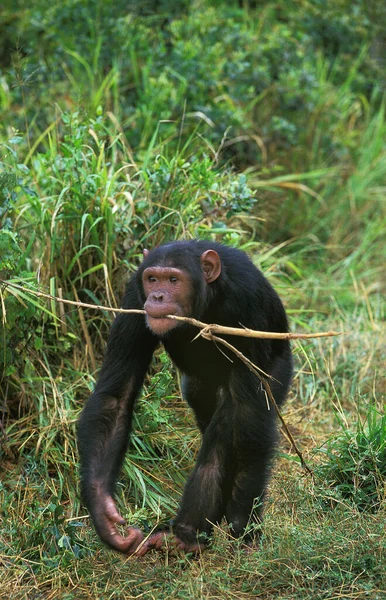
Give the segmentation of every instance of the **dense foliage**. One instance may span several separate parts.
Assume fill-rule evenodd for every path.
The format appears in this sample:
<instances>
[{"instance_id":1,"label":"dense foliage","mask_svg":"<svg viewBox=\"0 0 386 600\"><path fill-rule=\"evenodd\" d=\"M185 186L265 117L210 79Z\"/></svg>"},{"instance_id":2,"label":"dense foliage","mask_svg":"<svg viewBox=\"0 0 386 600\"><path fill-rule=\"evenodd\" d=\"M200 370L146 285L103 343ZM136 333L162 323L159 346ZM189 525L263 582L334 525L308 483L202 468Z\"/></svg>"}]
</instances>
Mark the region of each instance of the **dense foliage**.
<instances>
[{"instance_id":1,"label":"dense foliage","mask_svg":"<svg viewBox=\"0 0 386 600\"><path fill-rule=\"evenodd\" d=\"M49 597L53 590L63 598L134 597L151 593L155 598L282 598L383 597L385 590L385 483L386 471L382 333L384 272L386 151L384 54L386 43L386 10L380 2L355 0L247 1L62 0L4 1L0 12L0 457L2 521L0 528L0 564L6 567L0 598ZM28 288L73 301L117 307L127 275L138 265L143 249L171 239L205 237L246 249L274 284L285 302L294 330L340 329L346 334L336 339L296 344L297 371L285 417L316 474L315 481L305 479L292 451L282 442L269 502L262 550L248 555L232 551L225 528L217 533L213 550L196 562L156 556L129 563L101 548L79 503L77 485L76 420L93 385L111 321L111 313L61 303L28 293ZM198 445L198 433L180 395L177 378L161 351L138 404L132 447L120 482L121 507L129 522L147 527L172 514Z\"/></svg>"}]
</instances>

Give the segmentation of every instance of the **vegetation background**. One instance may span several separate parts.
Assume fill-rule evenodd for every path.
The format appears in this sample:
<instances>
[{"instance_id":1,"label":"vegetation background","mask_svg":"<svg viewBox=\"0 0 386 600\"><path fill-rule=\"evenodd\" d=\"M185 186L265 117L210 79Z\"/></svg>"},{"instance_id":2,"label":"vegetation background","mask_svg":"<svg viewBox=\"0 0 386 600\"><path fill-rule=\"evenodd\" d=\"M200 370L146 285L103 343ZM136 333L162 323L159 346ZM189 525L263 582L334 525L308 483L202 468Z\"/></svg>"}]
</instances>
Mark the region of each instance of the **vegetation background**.
<instances>
[{"instance_id":1,"label":"vegetation background","mask_svg":"<svg viewBox=\"0 0 386 600\"><path fill-rule=\"evenodd\" d=\"M0 421L1 449L0 598L251 599L382 599L386 597L386 546L385 525L386 437L384 355L382 344L386 170L385 82L386 8L379 0L222 1L218 0L61 0L2 0L0 15ZM268 501L261 549L248 553L230 541L225 527L217 530L212 548L197 559L152 553L141 560L120 556L102 547L78 498L75 432L78 415L95 382L111 319L111 313L71 307L31 295L26 288L73 300L118 307L125 280L140 262L143 249L171 239L204 237L239 247L247 251L282 295L294 329L307 332L334 329L346 332L338 338L294 343L296 375L284 416L316 477L306 476L284 436L280 446ZM119 505L128 522L148 529L173 514L200 441L193 419L180 397L177 378L163 353L159 352L138 405L132 443L119 486ZM19 284L24 290L8 286L3 281Z\"/></svg>"}]
</instances>

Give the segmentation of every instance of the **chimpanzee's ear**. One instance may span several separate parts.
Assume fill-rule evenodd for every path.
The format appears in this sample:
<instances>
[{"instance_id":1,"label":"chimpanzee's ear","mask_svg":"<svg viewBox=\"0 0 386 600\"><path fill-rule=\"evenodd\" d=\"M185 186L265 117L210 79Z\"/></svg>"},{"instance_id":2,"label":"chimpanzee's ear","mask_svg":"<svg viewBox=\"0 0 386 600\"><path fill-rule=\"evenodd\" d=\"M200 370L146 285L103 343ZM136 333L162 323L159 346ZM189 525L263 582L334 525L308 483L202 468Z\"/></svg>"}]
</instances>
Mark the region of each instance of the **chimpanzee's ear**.
<instances>
[{"instance_id":1,"label":"chimpanzee's ear","mask_svg":"<svg viewBox=\"0 0 386 600\"><path fill-rule=\"evenodd\" d=\"M144 259L146 259L149 253L149 250L145 249L143 251L143 255Z\"/></svg>"},{"instance_id":2,"label":"chimpanzee's ear","mask_svg":"<svg viewBox=\"0 0 386 600\"><path fill-rule=\"evenodd\" d=\"M207 250L202 254L200 259L203 272L205 279L207 283L211 283L215 281L219 276L221 272L221 260L217 252L213 250Z\"/></svg>"}]
</instances>

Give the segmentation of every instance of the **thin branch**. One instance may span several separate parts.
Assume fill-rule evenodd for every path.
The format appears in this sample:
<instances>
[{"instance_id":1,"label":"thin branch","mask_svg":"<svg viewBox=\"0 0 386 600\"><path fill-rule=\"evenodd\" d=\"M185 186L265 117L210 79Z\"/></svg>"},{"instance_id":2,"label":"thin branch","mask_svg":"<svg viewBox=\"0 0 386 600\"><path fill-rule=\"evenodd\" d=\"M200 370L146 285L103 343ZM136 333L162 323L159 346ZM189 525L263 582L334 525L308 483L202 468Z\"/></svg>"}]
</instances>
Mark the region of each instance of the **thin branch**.
<instances>
[{"instance_id":1,"label":"thin branch","mask_svg":"<svg viewBox=\"0 0 386 600\"><path fill-rule=\"evenodd\" d=\"M143 310L129 309L117 309L112 307L108 307L96 304L90 304L77 301L73 301L54 296L46 293L34 290L27 288L6 280L0 279L0 283L8 287L14 288L24 292L29 293L35 296L57 301L62 303L80 307L112 312L115 313L134 313L143 314L146 312Z\"/></svg>"},{"instance_id":2,"label":"thin branch","mask_svg":"<svg viewBox=\"0 0 386 600\"><path fill-rule=\"evenodd\" d=\"M264 386L270 401L274 407L276 412L289 439L293 448L300 460L302 466L313 479L313 473L312 471L306 462L293 437L284 419L273 395L268 380L265 378L270 376L266 374L235 347L225 340L217 336L212 335L210 332L201 332L202 337L211 341L222 344L232 351L252 372L258 376Z\"/></svg>"},{"instance_id":3,"label":"thin branch","mask_svg":"<svg viewBox=\"0 0 386 600\"><path fill-rule=\"evenodd\" d=\"M206 333L228 335L233 335L243 337L263 339L284 339L288 340L303 339L311 339L316 338L338 336L343 334L343 332L330 331L326 332L304 333L283 332L283 333L252 330L248 328L236 328L213 324L205 323L193 318L173 315L165 315L165 318L185 322L201 329ZM146 314L145 310L137 309L120 309L111 307L68 300L38 291L33 290L5 280L0 279L0 283L6 286L17 289L35 296L44 298L58 302L79 307L111 312L115 314Z\"/></svg>"},{"instance_id":4,"label":"thin branch","mask_svg":"<svg viewBox=\"0 0 386 600\"><path fill-rule=\"evenodd\" d=\"M305 461L301 452L298 448L293 437L288 428L273 395L268 380L271 376L263 371L226 340L213 334L213 332L229 335L235 335L254 338L277 339L304 339L320 337L326 337L340 335L338 332L323 332L312 334L303 334L285 333L265 332L257 331L245 328L234 328L222 326L215 324L212 325L204 323L192 318L171 315L166 318L183 321L202 329L196 337L202 337L215 343L221 344L233 352L253 373L257 375L263 384L269 398L295 451L299 458L304 469L313 477L313 473ZM133 314L146 314L145 310L133 309L117 309L100 305L90 304L68 300L51 295L26 288L15 283L0 279L1 284L14 288L33 295L62 303L84 308L89 308L99 310L104 310L116 313Z\"/></svg>"},{"instance_id":5,"label":"thin branch","mask_svg":"<svg viewBox=\"0 0 386 600\"><path fill-rule=\"evenodd\" d=\"M297 446L293 437L284 419L273 395L269 383L265 378L260 378L266 390L270 400L275 408L277 414L288 437L292 445L292 446L299 458L302 466L311 477L314 478L313 472L308 465L305 460L301 452Z\"/></svg>"}]
</instances>

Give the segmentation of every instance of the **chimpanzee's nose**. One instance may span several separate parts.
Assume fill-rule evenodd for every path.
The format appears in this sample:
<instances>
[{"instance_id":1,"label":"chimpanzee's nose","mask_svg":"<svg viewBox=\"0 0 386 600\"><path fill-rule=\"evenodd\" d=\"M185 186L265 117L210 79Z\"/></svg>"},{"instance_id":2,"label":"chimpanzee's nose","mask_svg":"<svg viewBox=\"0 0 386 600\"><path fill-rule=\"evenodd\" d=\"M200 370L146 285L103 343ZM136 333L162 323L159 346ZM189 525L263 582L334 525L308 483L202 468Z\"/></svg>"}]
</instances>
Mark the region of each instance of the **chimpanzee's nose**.
<instances>
[{"instance_id":1,"label":"chimpanzee's nose","mask_svg":"<svg viewBox=\"0 0 386 600\"><path fill-rule=\"evenodd\" d=\"M152 295L152 299L155 301L162 302L164 299L164 294L161 292L153 292Z\"/></svg>"}]
</instances>

